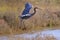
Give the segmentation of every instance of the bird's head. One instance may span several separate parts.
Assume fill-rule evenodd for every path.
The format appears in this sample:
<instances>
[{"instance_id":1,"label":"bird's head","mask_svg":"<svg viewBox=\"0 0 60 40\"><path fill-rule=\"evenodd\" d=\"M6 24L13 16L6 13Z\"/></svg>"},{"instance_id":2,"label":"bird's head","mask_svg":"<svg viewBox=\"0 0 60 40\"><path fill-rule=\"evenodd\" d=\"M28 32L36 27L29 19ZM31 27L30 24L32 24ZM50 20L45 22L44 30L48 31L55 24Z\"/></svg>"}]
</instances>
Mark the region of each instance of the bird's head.
<instances>
[{"instance_id":1,"label":"bird's head","mask_svg":"<svg viewBox=\"0 0 60 40\"><path fill-rule=\"evenodd\" d=\"M34 11L35 11L40 8L37 7L34 7Z\"/></svg>"},{"instance_id":2,"label":"bird's head","mask_svg":"<svg viewBox=\"0 0 60 40\"><path fill-rule=\"evenodd\" d=\"M38 7L34 7L34 9L37 9L42 10L42 9Z\"/></svg>"},{"instance_id":3,"label":"bird's head","mask_svg":"<svg viewBox=\"0 0 60 40\"><path fill-rule=\"evenodd\" d=\"M38 9L38 7L33 8L36 9Z\"/></svg>"}]
</instances>

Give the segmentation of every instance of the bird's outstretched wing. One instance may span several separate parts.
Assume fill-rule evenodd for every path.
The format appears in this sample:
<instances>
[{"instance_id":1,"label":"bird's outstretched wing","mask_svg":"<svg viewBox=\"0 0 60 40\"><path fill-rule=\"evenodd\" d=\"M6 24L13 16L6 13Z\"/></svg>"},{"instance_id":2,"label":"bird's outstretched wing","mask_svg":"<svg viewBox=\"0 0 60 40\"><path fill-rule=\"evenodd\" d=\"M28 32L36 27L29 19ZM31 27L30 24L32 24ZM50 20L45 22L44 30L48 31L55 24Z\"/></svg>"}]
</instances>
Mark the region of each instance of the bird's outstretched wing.
<instances>
[{"instance_id":1,"label":"bird's outstretched wing","mask_svg":"<svg viewBox=\"0 0 60 40\"><path fill-rule=\"evenodd\" d=\"M26 3L25 5L25 9L23 10L22 15L30 14L29 13L29 12L32 7L33 6L29 3Z\"/></svg>"}]
</instances>

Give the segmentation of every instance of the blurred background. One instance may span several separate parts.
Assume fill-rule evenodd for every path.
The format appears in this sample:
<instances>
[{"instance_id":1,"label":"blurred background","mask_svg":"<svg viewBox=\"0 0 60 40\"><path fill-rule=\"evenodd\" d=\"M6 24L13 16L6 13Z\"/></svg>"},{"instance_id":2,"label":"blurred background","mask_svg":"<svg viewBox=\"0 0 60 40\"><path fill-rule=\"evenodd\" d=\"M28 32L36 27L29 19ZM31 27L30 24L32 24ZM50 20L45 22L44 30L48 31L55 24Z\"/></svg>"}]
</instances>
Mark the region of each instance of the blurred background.
<instances>
[{"instance_id":1,"label":"blurred background","mask_svg":"<svg viewBox=\"0 0 60 40\"><path fill-rule=\"evenodd\" d=\"M31 32L33 30L37 30L35 31L39 30L48 29L52 28L50 29L60 28L59 25L60 27L60 0L0 0L0 32L1 36L3 34L18 34L26 32ZM34 13L33 12L34 7L38 7L39 8L34 16L27 20L24 20L24 24L22 24L21 19L17 16L21 15L21 14L24 9L25 3L28 2L32 4L33 6L33 7L30 12L30 13ZM23 29L24 26L26 29Z\"/></svg>"}]
</instances>

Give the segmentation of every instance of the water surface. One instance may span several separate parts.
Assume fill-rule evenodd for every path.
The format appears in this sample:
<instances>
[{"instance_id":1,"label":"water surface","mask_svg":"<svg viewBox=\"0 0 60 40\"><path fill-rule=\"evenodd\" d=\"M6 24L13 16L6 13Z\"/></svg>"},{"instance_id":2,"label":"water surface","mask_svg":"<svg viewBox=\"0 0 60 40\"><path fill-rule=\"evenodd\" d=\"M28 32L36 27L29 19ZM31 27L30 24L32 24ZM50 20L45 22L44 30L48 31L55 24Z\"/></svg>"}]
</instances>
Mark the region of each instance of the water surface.
<instances>
[{"instance_id":1,"label":"water surface","mask_svg":"<svg viewBox=\"0 0 60 40\"><path fill-rule=\"evenodd\" d=\"M30 34L31 33L26 33L18 35L6 36L0 36L0 40L17 40L19 38L22 40L26 40L24 39L29 40L34 40L32 39L37 40L35 39L39 36L43 38L45 35L51 35L49 36L53 35L56 39L56 40L60 40L60 30L46 30L39 32L40 31L32 33Z\"/></svg>"}]
</instances>

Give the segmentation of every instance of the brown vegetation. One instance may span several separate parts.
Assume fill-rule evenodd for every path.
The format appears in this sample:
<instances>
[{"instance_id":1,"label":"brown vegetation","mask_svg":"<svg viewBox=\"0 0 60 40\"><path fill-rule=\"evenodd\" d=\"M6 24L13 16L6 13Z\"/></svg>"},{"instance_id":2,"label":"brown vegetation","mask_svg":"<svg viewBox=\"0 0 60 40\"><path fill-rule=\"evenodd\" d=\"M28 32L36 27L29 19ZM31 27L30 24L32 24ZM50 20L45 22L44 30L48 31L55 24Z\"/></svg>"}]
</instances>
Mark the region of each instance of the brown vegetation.
<instances>
[{"instance_id":1,"label":"brown vegetation","mask_svg":"<svg viewBox=\"0 0 60 40\"><path fill-rule=\"evenodd\" d=\"M7 29L10 29L11 30L11 33L17 34L17 33L23 33L24 31L26 31L26 32L28 31L31 32L32 30L41 30L41 29L45 29L45 28L53 28L54 27L60 26L60 21L59 20L60 20L60 18L58 13L60 13L60 6L59 5L60 5L60 3L59 0L57 1L55 0L54 2L53 0L49 0L48 2L47 0L44 1L44 0L36 0L35 2L34 0L29 0L29 1L28 0L25 1L25 0L6 0L4 1L4 0L0 0L0 23L2 21L2 23L0 24L0 27L3 27L3 28L0 28L1 30L5 29L5 27L6 27L6 31L7 31ZM41 9L37 10L37 13L34 16L27 20L24 20L24 24L22 24L21 19L18 17L22 13L22 10L24 9L24 4L25 4L25 2L27 2L27 1L30 2L33 5L34 8L36 5L38 7ZM27 28L25 30L22 30L23 27ZM3 33L6 33L6 32L2 31ZM10 32L8 31L8 35ZM4 22L2 21L3 18ZM4 26L6 24L6 26ZM33 12L33 11L30 11ZM33 10L33 8L32 9ZM3 25L1 26L1 25ZM2 24L3 23L3 24Z\"/></svg>"}]
</instances>

